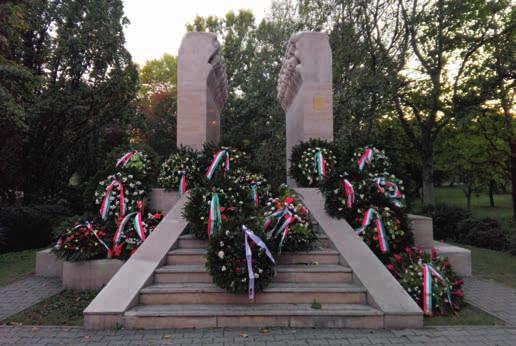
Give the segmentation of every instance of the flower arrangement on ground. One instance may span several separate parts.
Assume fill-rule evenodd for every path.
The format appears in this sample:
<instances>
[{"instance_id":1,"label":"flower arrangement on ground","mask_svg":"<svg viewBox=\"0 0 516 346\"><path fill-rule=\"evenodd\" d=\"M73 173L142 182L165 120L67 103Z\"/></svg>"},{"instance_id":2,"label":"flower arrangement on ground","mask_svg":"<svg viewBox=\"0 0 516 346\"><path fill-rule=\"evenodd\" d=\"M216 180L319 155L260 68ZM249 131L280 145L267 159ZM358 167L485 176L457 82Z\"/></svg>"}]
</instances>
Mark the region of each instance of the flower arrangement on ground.
<instances>
[{"instance_id":1,"label":"flower arrangement on ground","mask_svg":"<svg viewBox=\"0 0 516 346\"><path fill-rule=\"evenodd\" d=\"M257 219L234 218L224 223L220 229L212 235L208 246L206 266L215 284L230 293L239 294L248 293L250 299L254 299L254 294L264 290L271 282L275 274L275 260L265 236Z\"/></svg>"},{"instance_id":2,"label":"flower arrangement on ground","mask_svg":"<svg viewBox=\"0 0 516 346\"><path fill-rule=\"evenodd\" d=\"M302 142L293 147L292 151L290 168L289 173L292 178L302 187L316 187L321 185L327 176L329 176L335 172L337 165L336 150L332 143L318 139L311 139L308 141Z\"/></svg>"},{"instance_id":3,"label":"flower arrangement on ground","mask_svg":"<svg viewBox=\"0 0 516 346\"><path fill-rule=\"evenodd\" d=\"M188 187L193 187L197 185L200 178L199 153L190 148L181 146L178 151L170 155L168 159L163 162L159 173L158 182L159 186L168 191L171 190L176 190L183 194Z\"/></svg>"},{"instance_id":4,"label":"flower arrangement on ground","mask_svg":"<svg viewBox=\"0 0 516 346\"><path fill-rule=\"evenodd\" d=\"M316 233L314 232L307 208L302 204L297 196L290 189L283 189L281 197L270 199L264 213L264 230L267 234L267 239L271 239L274 243L274 246L280 254L283 251L307 251L313 249L318 239Z\"/></svg>"},{"instance_id":5,"label":"flower arrangement on ground","mask_svg":"<svg viewBox=\"0 0 516 346\"><path fill-rule=\"evenodd\" d=\"M394 254L387 267L411 296L414 300L423 310L426 316L445 315L459 311L463 305L463 300L464 294L461 288L464 283L452 269L447 259L437 256L434 248L430 254L423 252L421 249L408 247L398 254Z\"/></svg>"}]
</instances>

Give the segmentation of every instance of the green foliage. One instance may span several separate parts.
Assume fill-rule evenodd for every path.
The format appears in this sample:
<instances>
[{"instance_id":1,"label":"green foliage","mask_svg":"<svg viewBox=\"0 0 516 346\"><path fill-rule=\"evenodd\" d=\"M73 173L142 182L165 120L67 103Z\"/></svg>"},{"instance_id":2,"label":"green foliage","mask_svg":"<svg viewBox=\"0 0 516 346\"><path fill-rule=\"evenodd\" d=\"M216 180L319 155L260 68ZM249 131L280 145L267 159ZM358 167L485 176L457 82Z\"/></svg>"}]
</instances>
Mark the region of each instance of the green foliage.
<instances>
[{"instance_id":1,"label":"green foliage","mask_svg":"<svg viewBox=\"0 0 516 346\"><path fill-rule=\"evenodd\" d=\"M159 186L167 190L177 190L183 173L186 177L188 188L195 187L200 179L201 171L199 163L199 153L188 147L181 146L176 152L172 154L162 163L158 179Z\"/></svg>"},{"instance_id":2,"label":"green foliage","mask_svg":"<svg viewBox=\"0 0 516 346\"><path fill-rule=\"evenodd\" d=\"M245 248L244 243L244 234L241 228L244 224L266 243L266 238L261 226L256 220L252 220L239 218L234 218L223 225L221 231L215 234L209 241L206 266L216 285L225 289L227 293L240 294L247 293L249 286L249 274L247 265ZM263 291L269 284L272 280L275 274L275 267L273 262L267 257L266 253L257 246L253 241L249 239L252 255L252 265L255 279L254 287L255 293ZM267 248L271 249L270 244Z\"/></svg>"},{"instance_id":3,"label":"green foliage","mask_svg":"<svg viewBox=\"0 0 516 346\"><path fill-rule=\"evenodd\" d=\"M498 221L493 219L488 218L480 219L471 218L462 221L457 225L458 231L458 235L456 241L467 244L489 249L498 250L504 250L509 244L508 240L501 227Z\"/></svg>"}]
</instances>

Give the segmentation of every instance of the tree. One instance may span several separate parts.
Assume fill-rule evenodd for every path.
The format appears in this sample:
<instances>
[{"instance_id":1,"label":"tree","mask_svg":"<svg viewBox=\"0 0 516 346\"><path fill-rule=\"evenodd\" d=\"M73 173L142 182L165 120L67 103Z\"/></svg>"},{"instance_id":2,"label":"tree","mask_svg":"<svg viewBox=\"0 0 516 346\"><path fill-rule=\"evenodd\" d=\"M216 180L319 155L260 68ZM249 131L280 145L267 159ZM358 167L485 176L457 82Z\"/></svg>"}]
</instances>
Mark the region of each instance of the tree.
<instances>
[{"instance_id":1,"label":"tree","mask_svg":"<svg viewBox=\"0 0 516 346\"><path fill-rule=\"evenodd\" d=\"M29 2L8 1L1 9L10 8L15 10L1 13L9 20L2 21L2 35L11 35L2 48L1 71L14 67L28 76L16 82L30 88L29 93L21 92L13 82L3 81L12 96L11 108L8 98L0 98L0 109L17 109L17 118L22 120L16 134L21 139L22 149L20 157L23 175L19 186L10 186L23 191L25 202L56 196L74 174L78 174L84 178L94 175L98 166L115 142L119 144L125 136L125 125L135 115L132 101L135 97L137 74L129 54L124 47L123 28L128 22L123 13L123 6L121 0L51 1L36 0Z\"/></svg>"},{"instance_id":2,"label":"tree","mask_svg":"<svg viewBox=\"0 0 516 346\"><path fill-rule=\"evenodd\" d=\"M169 54L164 54L162 58L148 61L140 70L138 98L138 108L144 117L141 131L145 133L145 140L159 155L164 157L169 155L176 148L176 138L177 78L177 65L176 58Z\"/></svg>"}]
</instances>

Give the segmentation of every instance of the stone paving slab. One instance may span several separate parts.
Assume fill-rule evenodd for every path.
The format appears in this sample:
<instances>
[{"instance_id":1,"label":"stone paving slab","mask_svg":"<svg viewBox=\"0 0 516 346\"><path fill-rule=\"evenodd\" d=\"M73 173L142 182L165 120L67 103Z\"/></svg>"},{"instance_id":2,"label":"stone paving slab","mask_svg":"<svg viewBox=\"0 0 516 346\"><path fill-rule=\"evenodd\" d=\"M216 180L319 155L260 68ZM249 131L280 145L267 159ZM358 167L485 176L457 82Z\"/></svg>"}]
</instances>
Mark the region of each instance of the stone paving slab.
<instances>
[{"instance_id":1,"label":"stone paving slab","mask_svg":"<svg viewBox=\"0 0 516 346\"><path fill-rule=\"evenodd\" d=\"M491 280L482 279L474 277L465 278L465 283L463 287L466 301L488 312L505 321L510 326L516 326L516 289L504 285Z\"/></svg>"},{"instance_id":2,"label":"stone paving slab","mask_svg":"<svg viewBox=\"0 0 516 346\"><path fill-rule=\"evenodd\" d=\"M122 345L264 345L393 345L483 345L516 345L516 328L508 327L475 326L467 327L429 327L422 329L388 330L319 329L305 329L275 328L266 330L252 329L206 329L144 330L87 330L80 327L26 326L0 326L0 345Z\"/></svg>"},{"instance_id":3,"label":"stone paving slab","mask_svg":"<svg viewBox=\"0 0 516 346\"><path fill-rule=\"evenodd\" d=\"M26 278L15 282L6 286L0 287L0 322L8 317L26 309L31 306L41 301L62 291L61 281L57 278L55 278L32 276Z\"/></svg>"}]
</instances>

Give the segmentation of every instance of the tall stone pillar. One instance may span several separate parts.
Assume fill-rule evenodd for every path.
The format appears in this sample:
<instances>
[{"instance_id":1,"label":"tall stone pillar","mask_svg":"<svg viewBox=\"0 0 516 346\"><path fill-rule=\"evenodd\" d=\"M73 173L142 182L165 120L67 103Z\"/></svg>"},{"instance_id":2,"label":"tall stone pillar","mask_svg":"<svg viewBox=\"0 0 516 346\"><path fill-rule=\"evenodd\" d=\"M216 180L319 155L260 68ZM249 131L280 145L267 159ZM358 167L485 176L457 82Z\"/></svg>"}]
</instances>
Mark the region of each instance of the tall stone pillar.
<instances>
[{"instance_id":1,"label":"tall stone pillar","mask_svg":"<svg viewBox=\"0 0 516 346\"><path fill-rule=\"evenodd\" d=\"M324 33L314 32L299 32L291 37L288 43L284 60L278 81L277 90L277 98L286 114L287 170L290 165L290 160L292 148L301 141L305 141L311 138L318 138L326 140L333 140L333 114L332 85L332 55L328 35ZM289 184L294 185L292 179L286 178Z\"/></svg>"},{"instance_id":2,"label":"tall stone pillar","mask_svg":"<svg viewBox=\"0 0 516 346\"><path fill-rule=\"evenodd\" d=\"M177 117L177 145L183 145L200 150L206 141L218 145L220 137L220 113L228 96L227 78L222 57L220 53L220 45L214 33L192 32L186 34L183 39L179 51L177 69L178 92Z\"/></svg>"}]
</instances>

